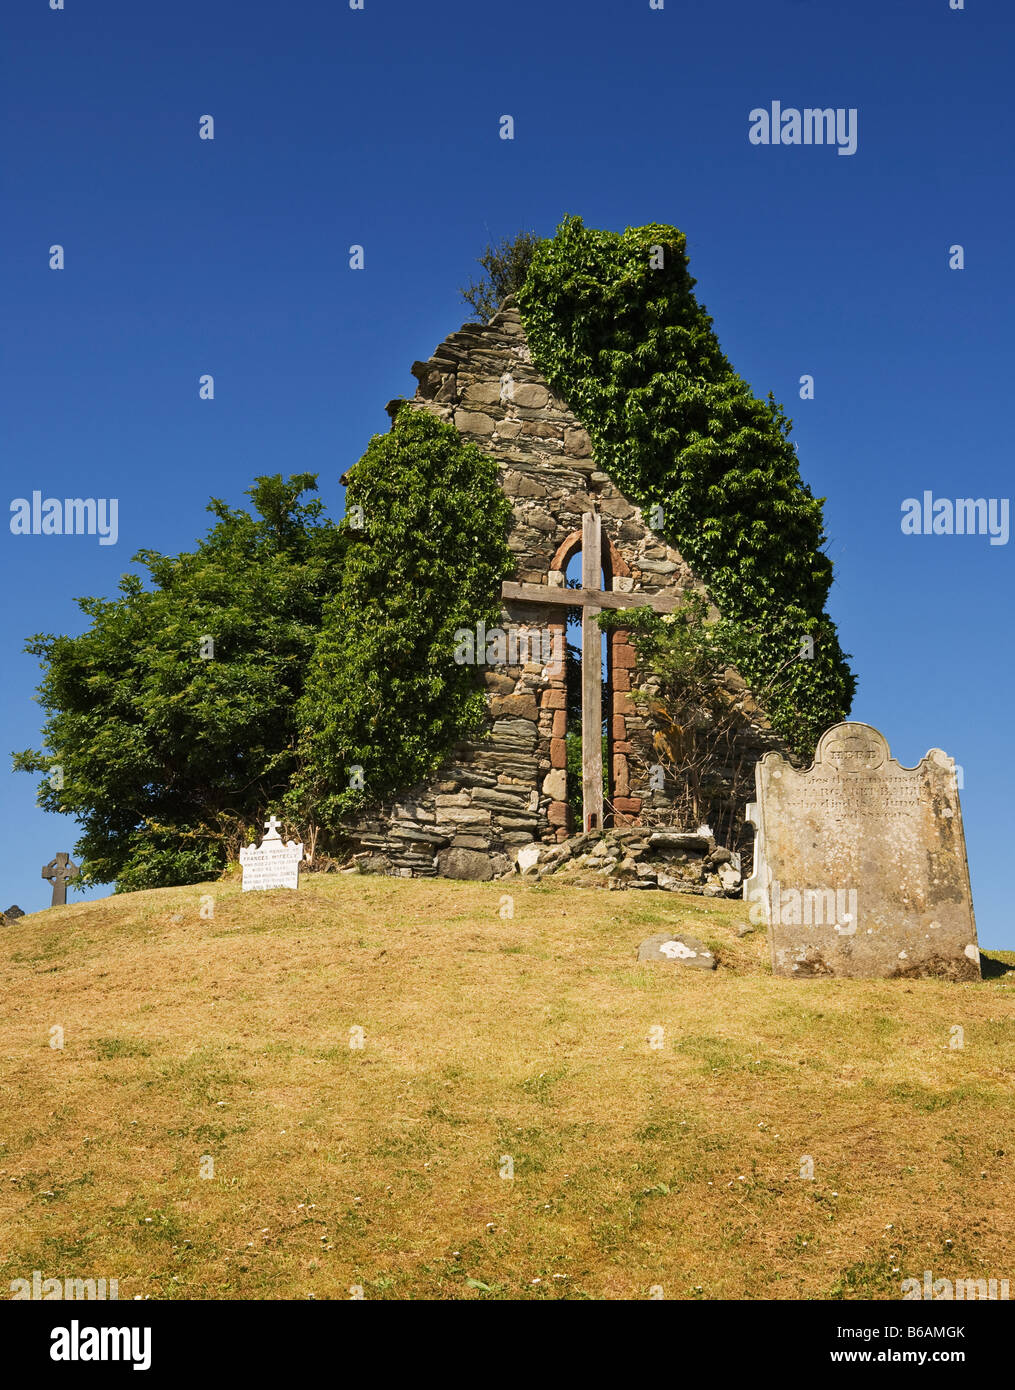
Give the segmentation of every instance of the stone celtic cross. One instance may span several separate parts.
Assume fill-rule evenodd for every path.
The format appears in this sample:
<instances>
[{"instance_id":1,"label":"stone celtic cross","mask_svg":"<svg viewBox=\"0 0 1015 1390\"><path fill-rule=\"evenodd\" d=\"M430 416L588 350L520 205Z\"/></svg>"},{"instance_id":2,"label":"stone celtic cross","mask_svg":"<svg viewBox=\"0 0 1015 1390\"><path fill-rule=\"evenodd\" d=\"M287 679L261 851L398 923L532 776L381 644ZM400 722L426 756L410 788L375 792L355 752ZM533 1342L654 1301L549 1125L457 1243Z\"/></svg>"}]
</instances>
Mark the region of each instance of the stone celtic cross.
<instances>
[{"instance_id":1,"label":"stone celtic cross","mask_svg":"<svg viewBox=\"0 0 1015 1390\"><path fill-rule=\"evenodd\" d=\"M603 825L602 708L602 680L601 635L597 619L603 608L618 609L648 606L660 613L673 612L679 605L679 599L669 596L601 589L602 559L601 516L595 512L585 512L582 519L582 584L580 589L567 590L564 598L560 589L545 584L503 582L502 597L507 600L560 606L579 606L582 610L582 765L583 817L585 829L601 829Z\"/></svg>"},{"instance_id":2,"label":"stone celtic cross","mask_svg":"<svg viewBox=\"0 0 1015 1390\"><path fill-rule=\"evenodd\" d=\"M79 876L80 871L78 867L70 861L70 855L65 852L58 852L54 859L42 868L41 875L44 879L52 882L52 897L51 906L65 905L67 883Z\"/></svg>"}]
</instances>

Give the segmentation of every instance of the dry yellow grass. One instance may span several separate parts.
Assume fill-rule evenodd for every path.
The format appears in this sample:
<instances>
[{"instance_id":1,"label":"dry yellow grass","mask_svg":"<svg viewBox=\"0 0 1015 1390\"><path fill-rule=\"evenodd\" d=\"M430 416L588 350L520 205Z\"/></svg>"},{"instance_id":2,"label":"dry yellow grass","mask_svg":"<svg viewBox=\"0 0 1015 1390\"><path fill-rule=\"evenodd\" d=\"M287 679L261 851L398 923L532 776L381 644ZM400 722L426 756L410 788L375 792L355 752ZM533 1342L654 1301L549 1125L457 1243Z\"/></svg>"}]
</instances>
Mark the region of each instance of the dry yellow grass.
<instances>
[{"instance_id":1,"label":"dry yellow grass","mask_svg":"<svg viewBox=\"0 0 1015 1390\"><path fill-rule=\"evenodd\" d=\"M0 1290L19 1277L118 1277L121 1298L347 1298L358 1284L367 1298L647 1298L655 1285L669 1298L892 1298L904 1277L1015 1277L1012 974L999 961L983 984L773 980L762 933L737 939L742 903L516 883L513 919L499 916L504 885L309 877L300 891L241 895L235 882L137 894L40 913L0 932L5 999L0 1052ZM635 963L638 941L670 927L699 934L722 962L714 975ZM201 893L214 897L214 917L200 917ZM813 1158L814 1180L800 1177L805 1157ZM53 1028L63 1028L63 1049L50 1047Z\"/></svg>"}]
</instances>

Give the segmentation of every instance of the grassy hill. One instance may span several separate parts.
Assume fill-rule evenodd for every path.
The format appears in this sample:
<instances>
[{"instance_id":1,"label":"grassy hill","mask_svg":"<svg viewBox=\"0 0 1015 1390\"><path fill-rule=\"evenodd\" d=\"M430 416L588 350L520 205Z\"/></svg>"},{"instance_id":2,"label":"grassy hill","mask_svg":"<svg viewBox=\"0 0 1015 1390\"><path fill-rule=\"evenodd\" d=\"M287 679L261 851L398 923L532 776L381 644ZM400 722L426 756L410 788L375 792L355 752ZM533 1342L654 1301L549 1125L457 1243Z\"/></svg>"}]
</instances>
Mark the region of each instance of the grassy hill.
<instances>
[{"instance_id":1,"label":"grassy hill","mask_svg":"<svg viewBox=\"0 0 1015 1390\"><path fill-rule=\"evenodd\" d=\"M1015 1277L1014 960L995 957L982 984L773 980L762 931L738 939L743 903L516 883L513 919L500 916L505 885L332 876L307 878L301 891L241 895L235 882L141 893L39 913L0 931L4 1003L0 1028L0 1291L17 1277L118 1277L121 1298L345 1298L360 1284L366 1298L647 1298L655 1286L668 1298L894 1298L904 1277ZM635 962L639 940L670 927L696 933L720 958L714 974Z\"/></svg>"}]
</instances>

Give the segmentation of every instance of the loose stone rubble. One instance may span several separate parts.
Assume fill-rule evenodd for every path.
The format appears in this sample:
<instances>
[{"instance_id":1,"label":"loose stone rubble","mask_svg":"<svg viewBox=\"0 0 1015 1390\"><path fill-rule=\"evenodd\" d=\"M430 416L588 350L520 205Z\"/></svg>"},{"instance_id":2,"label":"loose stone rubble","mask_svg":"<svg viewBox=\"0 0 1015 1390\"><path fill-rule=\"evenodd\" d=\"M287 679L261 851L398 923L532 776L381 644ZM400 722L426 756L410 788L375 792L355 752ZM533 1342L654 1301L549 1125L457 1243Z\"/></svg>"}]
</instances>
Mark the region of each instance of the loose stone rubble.
<instances>
[{"instance_id":1,"label":"loose stone rubble","mask_svg":"<svg viewBox=\"0 0 1015 1390\"><path fill-rule=\"evenodd\" d=\"M599 835L581 833L555 846L530 846L518 852L516 870L526 877L541 879L552 874L577 887L606 887L612 890L657 889L712 897L739 896L742 878L739 854L716 844L706 827L694 832L646 827L619 827Z\"/></svg>"},{"instance_id":2,"label":"loose stone rubble","mask_svg":"<svg viewBox=\"0 0 1015 1390\"><path fill-rule=\"evenodd\" d=\"M432 855L410 843L379 835L376 848L354 855L349 866L364 872L396 873L411 866L415 876L442 876L475 880L504 879L518 875L535 881L553 875L573 886L628 890L656 889L712 897L739 897L742 867L738 853L717 845L706 826L694 832L648 827L620 827L601 833L581 833L555 845L530 841L514 848L511 854L489 855L481 850L453 847ZM407 863L406 842L416 851Z\"/></svg>"}]
</instances>

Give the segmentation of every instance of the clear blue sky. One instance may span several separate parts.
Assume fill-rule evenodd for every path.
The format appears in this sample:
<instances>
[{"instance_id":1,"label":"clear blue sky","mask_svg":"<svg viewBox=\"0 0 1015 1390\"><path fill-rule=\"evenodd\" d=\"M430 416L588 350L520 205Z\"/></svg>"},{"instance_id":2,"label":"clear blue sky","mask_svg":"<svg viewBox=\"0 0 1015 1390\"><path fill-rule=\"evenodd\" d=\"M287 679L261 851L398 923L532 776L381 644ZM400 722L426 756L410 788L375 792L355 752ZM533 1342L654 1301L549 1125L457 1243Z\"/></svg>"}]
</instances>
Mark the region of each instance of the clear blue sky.
<instances>
[{"instance_id":1,"label":"clear blue sky","mask_svg":"<svg viewBox=\"0 0 1015 1390\"><path fill-rule=\"evenodd\" d=\"M37 662L21 653L28 633L81 630L74 595L111 593L136 548L187 549L204 529L210 493L238 504L255 473L315 470L330 509L341 513L340 474L387 423L384 403L415 388L408 368L466 317L457 293L486 242L526 227L548 235L568 212L605 227L671 222L687 233L692 271L727 355L760 395L772 391L794 418L803 475L825 504L837 577L830 606L860 679L853 716L878 725L906 765L939 745L964 767L964 812L981 944L1012 947L1010 868L1013 662L1009 615L1014 547L976 536L903 536L900 503L909 496L1011 498L1012 178L1010 83L1015 44L1015 7L1007 0L850 0L667 0L661 12L644 0L366 0L362 13L337 0L138 3L134 0L70 0L56 13L43 0L5 6L3 83L2 454L6 495L117 497L120 538L0 535L4 588L0 698L5 751L38 743ZM0 902L34 910L49 902L40 866L75 840L74 823L35 808L33 780L4 762ZM784 106L857 108L858 150L751 145L748 112L776 100ZM200 374L215 374L215 402L198 400ZM350 244L365 246L366 270L348 269ZM215 142L197 139L203 114L215 116ZM66 269L49 270L49 246L65 246ZM815 400L798 399L802 374L815 376ZM501 115L515 117L515 141L498 138ZM949 270L951 245L965 247L966 269Z\"/></svg>"}]
</instances>

